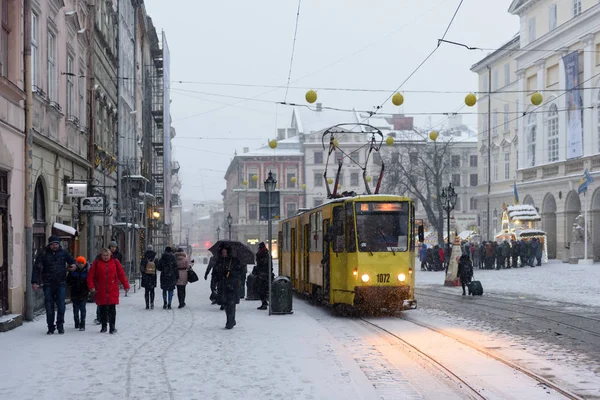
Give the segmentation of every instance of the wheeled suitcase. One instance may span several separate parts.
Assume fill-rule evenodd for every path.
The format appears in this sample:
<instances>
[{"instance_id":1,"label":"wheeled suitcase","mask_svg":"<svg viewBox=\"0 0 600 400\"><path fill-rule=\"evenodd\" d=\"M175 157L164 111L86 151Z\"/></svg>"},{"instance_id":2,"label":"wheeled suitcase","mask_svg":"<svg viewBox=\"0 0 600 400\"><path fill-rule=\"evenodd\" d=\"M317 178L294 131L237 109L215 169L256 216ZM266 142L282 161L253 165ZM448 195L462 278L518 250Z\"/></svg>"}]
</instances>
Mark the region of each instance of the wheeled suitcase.
<instances>
[{"instance_id":1,"label":"wheeled suitcase","mask_svg":"<svg viewBox=\"0 0 600 400\"><path fill-rule=\"evenodd\" d=\"M468 284L469 290L469 294L470 294L474 296L482 296L483 292L483 288L481 282L479 281L472 281Z\"/></svg>"}]
</instances>

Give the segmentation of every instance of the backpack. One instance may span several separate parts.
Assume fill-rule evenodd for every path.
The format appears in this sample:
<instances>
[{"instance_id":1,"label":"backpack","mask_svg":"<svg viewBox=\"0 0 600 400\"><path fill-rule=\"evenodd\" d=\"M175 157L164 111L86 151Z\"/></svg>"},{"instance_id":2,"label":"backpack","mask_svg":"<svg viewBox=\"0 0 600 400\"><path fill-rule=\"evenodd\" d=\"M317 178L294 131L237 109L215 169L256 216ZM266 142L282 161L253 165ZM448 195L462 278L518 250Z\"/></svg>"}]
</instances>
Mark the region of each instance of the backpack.
<instances>
[{"instance_id":1,"label":"backpack","mask_svg":"<svg viewBox=\"0 0 600 400\"><path fill-rule=\"evenodd\" d=\"M156 273L156 264L153 262L155 261L148 261L145 268L145 272L146 274L155 275Z\"/></svg>"}]
</instances>

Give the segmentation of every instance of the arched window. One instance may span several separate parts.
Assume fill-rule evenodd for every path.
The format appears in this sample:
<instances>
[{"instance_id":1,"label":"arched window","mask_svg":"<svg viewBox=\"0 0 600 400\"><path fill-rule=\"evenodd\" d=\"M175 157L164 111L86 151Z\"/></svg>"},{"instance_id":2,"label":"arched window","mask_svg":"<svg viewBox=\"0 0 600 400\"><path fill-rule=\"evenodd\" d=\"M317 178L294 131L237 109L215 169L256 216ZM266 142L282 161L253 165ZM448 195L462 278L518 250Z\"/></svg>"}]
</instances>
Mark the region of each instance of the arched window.
<instances>
[{"instance_id":1,"label":"arched window","mask_svg":"<svg viewBox=\"0 0 600 400\"><path fill-rule=\"evenodd\" d=\"M37 223L45 224L46 219L45 212L45 196L43 186L39 178L36 183L34 194L34 205L33 212L34 222Z\"/></svg>"},{"instance_id":2,"label":"arched window","mask_svg":"<svg viewBox=\"0 0 600 400\"><path fill-rule=\"evenodd\" d=\"M527 140L526 144L527 148L527 157L525 165L527 167L532 167L536 165L536 160L535 156L536 150L537 123L537 115L533 113L529 115L527 123Z\"/></svg>"},{"instance_id":3,"label":"arched window","mask_svg":"<svg viewBox=\"0 0 600 400\"><path fill-rule=\"evenodd\" d=\"M547 121L548 145L548 162L553 162L558 161L559 155L559 118L558 109L556 104L552 104L549 109Z\"/></svg>"}]
</instances>

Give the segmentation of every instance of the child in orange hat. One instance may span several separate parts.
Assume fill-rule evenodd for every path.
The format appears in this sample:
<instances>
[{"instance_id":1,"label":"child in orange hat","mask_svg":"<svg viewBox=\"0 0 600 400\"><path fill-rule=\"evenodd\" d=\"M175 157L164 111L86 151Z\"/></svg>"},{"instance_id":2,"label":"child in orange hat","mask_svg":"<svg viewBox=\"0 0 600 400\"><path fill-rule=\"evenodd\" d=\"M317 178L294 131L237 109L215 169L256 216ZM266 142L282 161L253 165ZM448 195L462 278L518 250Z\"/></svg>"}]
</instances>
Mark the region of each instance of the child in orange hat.
<instances>
[{"instance_id":1,"label":"child in orange hat","mask_svg":"<svg viewBox=\"0 0 600 400\"><path fill-rule=\"evenodd\" d=\"M87 278L89 266L84 256L80 256L76 258L77 268L68 272L67 283L71 288L71 298L73 309L75 328L81 331L85 331L86 307L89 291L87 283Z\"/></svg>"}]
</instances>

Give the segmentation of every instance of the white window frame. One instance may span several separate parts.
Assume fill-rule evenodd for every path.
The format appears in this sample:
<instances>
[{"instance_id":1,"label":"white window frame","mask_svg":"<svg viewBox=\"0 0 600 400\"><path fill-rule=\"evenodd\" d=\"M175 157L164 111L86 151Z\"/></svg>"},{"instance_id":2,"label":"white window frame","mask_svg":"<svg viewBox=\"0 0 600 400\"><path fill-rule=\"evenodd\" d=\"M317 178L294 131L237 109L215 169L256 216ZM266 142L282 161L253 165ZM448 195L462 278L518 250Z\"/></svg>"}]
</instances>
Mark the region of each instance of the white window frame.
<instances>
[{"instance_id":1,"label":"white window frame","mask_svg":"<svg viewBox=\"0 0 600 400\"><path fill-rule=\"evenodd\" d=\"M492 156L492 176L493 182L497 182L499 179L498 174L499 154L497 153Z\"/></svg>"},{"instance_id":2,"label":"white window frame","mask_svg":"<svg viewBox=\"0 0 600 400\"><path fill-rule=\"evenodd\" d=\"M558 108L556 104L551 104L549 107L547 121L548 153L548 162L554 162L558 161L559 157L559 117Z\"/></svg>"},{"instance_id":3,"label":"white window frame","mask_svg":"<svg viewBox=\"0 0 600 400\"><path fill-rule=\"evenodd\" d=\"M555 3L549 6L549 30L551 31L557 28L557 4Z\"/></svg>"},{"instance_id":4,"label":"white window frame","mask_svg":"<svg viewBox=\"0 0 600 400\"><path fill-rule=\"evenodd\" d=\"M509 180L510 178L510 152L509 150L505 150L504 153L504 180Z\"/></svg>"},{"instance_id":5,"label":"white window frame","mask_svg":"<svg viewBox=\"0 0 600 400\"><path fill-rule=\"evenodd\" d=\"M488 157L484 155L483 160L482 166L483 172L483 177L482 181L483 183L487 183L488 181Z\"/></svg>"},{"instance_id":6,"label":"white window frame","mask_svg":"<svg viewBox=\"0 0 600 400\"><path fill-rule=\"evenodd\" d=\"M536 164L536 151L537 129L537 115L533 113L529 115L526 128L527 136L526 134L527 140L526 145L527 153L527 160L526 167L534 167Z\"/></svg>"},{"instance_id":7,"label":"white window frame","mask_svg":"<svg viewBox=\"0 0 600 400\"><path fill-rule=\"evenodd\" d=\"M510 118L509 120L510 112L510 103L509 105L508 103L504 105L504 109L503 122L504 132L509 132L510 130Z\"/></svg>"},{"instance_id":8,"label":"white window frame","mask_svg":"<svg viewBox=\"0 0 600 400\"><path fill-rule=\"evenodd\" d=\"M528 37L529 43L535 42L536 38L536 20L534 16L533 18L529 19L528 24Z\"/></svg>"},{"instance_id":9,"label":"white window frame","mask_svg":"<svg viewBox=\"0 0 600 400\"><path fill-rule=\"evenodd\" d=\"M492 113L492 128L491 126L492 131L492 135L497 135L498 133L498 113L497 109L494 109Z\"/></svg>"},{"instance_id":10,"label":"white window frame","mask_svg":"<svg viewBox=\"0 0 600 400\"><path fill-rule=\"evenodd\" d=\"M493 71L492 90L493 91L497 91L500 85L499 84L499 73L498 69L494 69Z\"/></svg>"},{"instance_id":11,"label":"white window frame","mask_svg":"<svg viewBox=\"0 0 600 400\"><path fill-rule=\"evenodd\" d=\"M511 83L510 74L510 63L506 63L504 67L504 70L505 86L507 86Z\"/></svg>"},{"instance_id":12,"label":"white window frame","mask_svg":"<svg viewBox=\"0 0 600 400\"><path fill-rule=\"evenodd\" d=\"M50 101L58 102L58 92L56 68L57 41L57 34L50 29L48 29L47 40L47 63L48 97Z\"/></svg>"},{"instance_id":13,"label":"white window frame","mask_svg":"<svg viewBox=\"0 0 600 400\"><path fill-rule=\"evenodd\" d=\"M87 116L86 112L87 108L86 101L86 79L83 70L80 70L80 75L78 80L79 102L79 122L80 126L85 127L87 123Z\"/></svg>"},{"instance_id":14,"label":"white window frame","mask_svg":"<svg viewBox=\"0 0 600 400\"><path fill-rule=\"evenodd\" d=\"M39 53L39 17L36 13L32 11L31 16L32 14L31 29L32 29L31 36L31 60L32 86L39 86L39 75L40 67L39 62L40 58Z\"/></svg>"},{"instance_id":15,"label":"white window frame","mask_svg":"<svg viewBox=\"0 0 600 400\"><path fill-rule=\"evenodd\" d=\"M74 99L74 79L73 75L74 65L74 57L69 53L67 54L66 71L66 114L67 118L76 117L76 111Z\"/></svg>"},{"instance_id":16,"label":"white window frame","mask_svg":"<svg viewBox=\"0 0 600 400\"><path fill-rule=\"evenodd\" d=\"M573 17L575 17L581 14L582 8L581 0L573 0Z\"/></svg>"}]
</instances>

